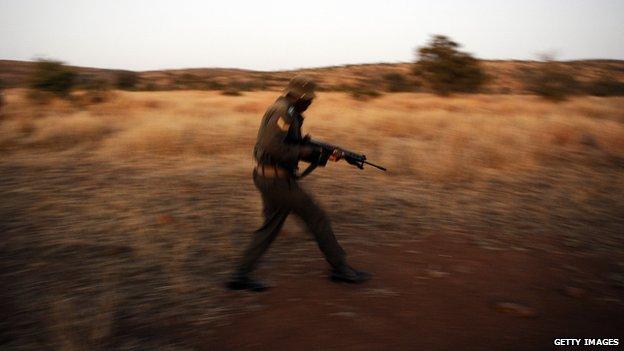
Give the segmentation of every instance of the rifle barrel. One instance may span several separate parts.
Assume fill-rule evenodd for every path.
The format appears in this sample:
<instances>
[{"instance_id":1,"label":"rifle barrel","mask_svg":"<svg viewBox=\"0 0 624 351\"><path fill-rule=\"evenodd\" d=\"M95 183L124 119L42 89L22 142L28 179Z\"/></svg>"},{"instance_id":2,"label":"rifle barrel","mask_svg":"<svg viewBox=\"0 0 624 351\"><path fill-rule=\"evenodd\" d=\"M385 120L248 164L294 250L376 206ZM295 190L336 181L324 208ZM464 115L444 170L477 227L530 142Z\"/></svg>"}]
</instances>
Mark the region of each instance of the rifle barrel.
<instances>
[{"instance_id":1,"label":"rifle barrel","mask_svg":"<svg viewBox=\"0 0 624 351\"><path fill-rule=\"evenodd\" d=\"M364 163L365 163L372 166L377 168L383 171L387 171L387 169L385 167L377 165L367 161L364 161Z\"/></svg>"}]
</instances>

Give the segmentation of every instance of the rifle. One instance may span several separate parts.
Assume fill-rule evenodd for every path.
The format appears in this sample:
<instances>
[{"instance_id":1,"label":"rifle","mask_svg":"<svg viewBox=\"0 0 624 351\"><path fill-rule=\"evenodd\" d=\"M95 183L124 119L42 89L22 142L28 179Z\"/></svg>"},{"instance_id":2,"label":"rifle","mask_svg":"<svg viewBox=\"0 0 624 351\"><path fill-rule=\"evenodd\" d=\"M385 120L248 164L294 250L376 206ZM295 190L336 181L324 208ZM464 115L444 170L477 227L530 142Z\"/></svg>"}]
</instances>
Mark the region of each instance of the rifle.
<instances>
[{"instance_id":1,"label":"rifle","mask_svg":"<svg viewBox=\"0 0 624 351\"><path fill-rule=\"evenodd\" d=\"M314 170L317 166L325 166L330 156L335 153L348 163L355 166L360 169L364 169L364 163L383 171L388 171L385 167L372 163L367 160L365 155L350 151L338 146L328 143L313 139L307 134L303 139L302 144L312 146L320 150L320 154L317 159L311 161L309 166L302 172L299 178L303 178Z\"/></svg>"}]
</instances>

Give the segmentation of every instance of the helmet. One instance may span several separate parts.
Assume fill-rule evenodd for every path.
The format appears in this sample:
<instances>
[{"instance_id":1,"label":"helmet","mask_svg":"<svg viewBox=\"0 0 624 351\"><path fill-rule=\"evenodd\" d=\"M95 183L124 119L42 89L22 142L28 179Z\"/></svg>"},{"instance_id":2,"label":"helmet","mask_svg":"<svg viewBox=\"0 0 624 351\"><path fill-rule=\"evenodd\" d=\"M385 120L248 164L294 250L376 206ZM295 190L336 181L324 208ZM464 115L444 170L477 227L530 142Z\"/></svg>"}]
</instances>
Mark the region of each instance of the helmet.
<instances>
[{"instance_id":1,"label":"helmet","mask_svg":"<svg viewBox=\"0 0 624 351\"><path fill-rule=\"evenodd\" d=\"M316 87L316 83L310 77L302 76L294 76L290 81L288 85L284 91L285 94L289 94L298 99L305 100L311 100L316 96L315 91Z\"/></svg>"}]
</instances>

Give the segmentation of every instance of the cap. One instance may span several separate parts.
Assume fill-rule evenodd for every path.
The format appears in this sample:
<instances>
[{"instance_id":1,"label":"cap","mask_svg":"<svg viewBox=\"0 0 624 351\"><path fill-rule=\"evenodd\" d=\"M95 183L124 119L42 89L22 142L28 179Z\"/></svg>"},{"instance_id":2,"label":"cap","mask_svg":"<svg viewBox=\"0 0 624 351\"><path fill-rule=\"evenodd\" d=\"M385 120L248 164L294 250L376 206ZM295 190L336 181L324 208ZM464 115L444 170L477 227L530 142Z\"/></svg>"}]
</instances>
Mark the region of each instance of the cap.
<instances>
[{"instance_id":1,"label":"cap","mask_svg":"<svg viewBox=\"0 0 624 351\"><path fill-rule=\"evenodd\" d=\"M284 91L286 94L290 94L298 99L309 100L315 98L316 94L315 95L316 84L312 78L304 76L294 76L290 81L288 85Z\"/></svg>"}]
</instances>

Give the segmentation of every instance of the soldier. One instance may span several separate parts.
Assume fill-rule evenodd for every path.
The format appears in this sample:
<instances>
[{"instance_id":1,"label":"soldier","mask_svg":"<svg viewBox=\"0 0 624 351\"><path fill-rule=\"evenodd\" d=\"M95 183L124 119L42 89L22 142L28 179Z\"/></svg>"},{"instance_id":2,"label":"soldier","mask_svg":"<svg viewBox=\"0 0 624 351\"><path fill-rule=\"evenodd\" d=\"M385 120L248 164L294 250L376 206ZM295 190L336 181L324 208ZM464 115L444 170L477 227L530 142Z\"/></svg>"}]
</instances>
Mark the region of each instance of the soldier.
<instances>
[{"instance_id":1,"label":"soldier","mask_svg":"<svg viewBox=\"0 0 624 351\"><path fill-rule=\"evenodd\" d=\"M233 290L243 290L262 291L266 289L265 285L249 277L261 256L266 251L281 229L288 215L292 212L303 220L307 228L314 236L319 247L332 269L330 277L332 281L339 282L358 283L371 279L371 274L353 269L346 263L344 251L335 238L329 219L313 198L299 186L295 172L298 167L299 160L315 160L321 158L321 150L302 143L301 126L304 120L302 113L312 104L316 83L307 77L297 76L290 81L284 92L266 112L260 126L253 154L257 163L253 173L254 184L260 191L263 203L264 221L261 227L254 232L251 242L245 251L242 259L235 273L226 286ZM329 159L333 161L339 161L339 153L335 152Z\"/></svg>"}]
</instances>

